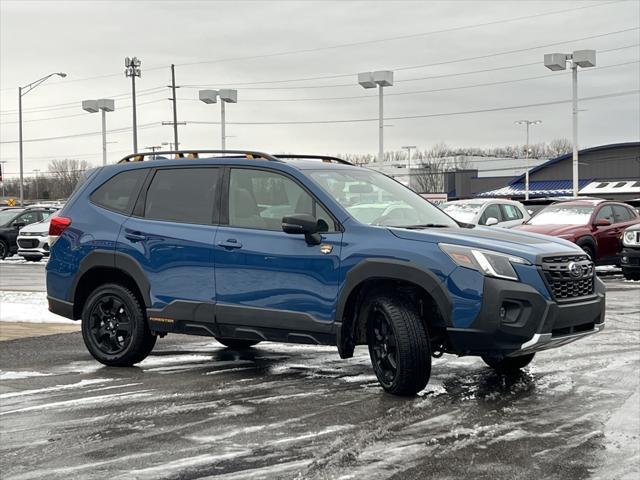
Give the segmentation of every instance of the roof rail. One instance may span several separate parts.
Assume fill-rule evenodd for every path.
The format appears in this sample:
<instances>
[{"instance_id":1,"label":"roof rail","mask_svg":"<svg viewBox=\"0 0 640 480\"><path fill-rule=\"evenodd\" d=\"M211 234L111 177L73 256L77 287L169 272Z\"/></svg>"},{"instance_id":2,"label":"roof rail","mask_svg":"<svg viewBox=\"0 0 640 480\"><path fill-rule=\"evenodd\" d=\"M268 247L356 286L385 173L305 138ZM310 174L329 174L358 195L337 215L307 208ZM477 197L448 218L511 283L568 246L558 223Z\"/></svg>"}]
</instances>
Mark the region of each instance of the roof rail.
<instances>
[{"instance_id":1,"label":"roof rail","mask_svg":"<svg viewBox=\"0 0 640 480\"><path fill-rule=\"evenodd\" d=\"M282 161L274 156L263 152L244 150L172 150L170 151L163 151L136 153L128 155L121 159L118 163L123 163L143 161L154 158L175 155L175 159L197 159L203 154L221 154L220 157L242 155L249 159L262 159L272 161Z\"/></svg>"},{"instance_id":2,"label":"roof rail","mask_svg":"<svg viewBox=\"0 0 640 480\"><path fill-rule=\"evenodd\" d=\"M294 154L275 154L273 156L279 159L316 159L321 160L326 163L331 163L333 162L348 165L354 165L354 164L346 160L337 157L321 155L316 155Z\"/></svg>"}]
</instances>

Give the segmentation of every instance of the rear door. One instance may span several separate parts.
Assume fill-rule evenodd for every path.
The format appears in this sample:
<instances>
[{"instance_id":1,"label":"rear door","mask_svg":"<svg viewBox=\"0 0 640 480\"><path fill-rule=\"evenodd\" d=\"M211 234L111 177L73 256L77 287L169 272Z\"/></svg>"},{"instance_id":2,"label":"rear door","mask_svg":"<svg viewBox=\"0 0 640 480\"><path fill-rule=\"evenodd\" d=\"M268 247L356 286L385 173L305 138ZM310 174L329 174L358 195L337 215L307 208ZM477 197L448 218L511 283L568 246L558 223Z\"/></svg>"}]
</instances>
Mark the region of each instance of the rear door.
<instances>
[{"instance_id":1,"label":"rear door","mask_svg":"<svg viewBox=\"0 0 640 480\"><path fill-rule=\"evenodd\" d=\"M313 196L295 179L279 172L254 168L233 167L228 169L220 226L215 237L216 312L217 324L224 336L261 339L265 338L306 343L322 342L330 330L334 318L339 286L340 255L342 234L333 218ZM311 214L326 224L321 245L309 245L303 236L287 234L282 231L282 217L294 213Z\"/></svg>"},{"instance_id":2,"label":"rear door","mask_svg":"<svg viewBox=\"0 0 640 480\"><path fill-rule=\"evenodd\" d=\"M221 174L222 169L214 166L181 166L155 169L147 178L133 212L123 225L118 240L117 251L130 256L141 266L149 282L152 306L157 317L184 320L214 323L213 306L215 302L213 243L217 226Z\"/></svg>"}]
</instances>

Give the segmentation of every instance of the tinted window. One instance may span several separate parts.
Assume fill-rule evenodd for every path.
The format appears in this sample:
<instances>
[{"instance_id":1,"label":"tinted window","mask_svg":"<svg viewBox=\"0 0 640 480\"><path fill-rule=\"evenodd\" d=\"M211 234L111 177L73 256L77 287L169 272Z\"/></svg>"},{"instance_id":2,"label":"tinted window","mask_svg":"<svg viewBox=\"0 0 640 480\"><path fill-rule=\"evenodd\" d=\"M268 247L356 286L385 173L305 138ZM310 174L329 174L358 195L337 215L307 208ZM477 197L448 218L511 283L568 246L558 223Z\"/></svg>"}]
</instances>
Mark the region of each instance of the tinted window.
<instances>
[{"instance_id":1,"label":"tinted window","mask_svg":"<svg viewBox=\"0 0 640 480\"><path fill-rule=\"evenodd\" d=\"M616 223L621 222L625 222L635 218L635 215L627 208L623 206L619 205L614 205L613 207L614 215Z\"/></svg>"},{"instance_id":2,"label":"tinted window","mask_svg":"<svg viewBox=\"0 0 640 480\"><path fill-rule=\"evenodd\" d=\"M612 208L608 205L606 205L601 208L597 214L596 218L596 222L598 220L606 219L612 223L614 223L615 220Z\"/></svg>"},{"instance_id":3,"label":"tinted window","mask_svg":"<svg viewBox=\"0 0 640 480\"><path fill-rule=\"evenodd\" d=\"M282 227L282 218L287 215L294 214L310 214L319 220L323 220L326 225L325 231L335 231L334 222L324 208L315 201L304 189L291 179L283 175L267 171L244 169L232 169L230 174L229 195L229 225L233 226L281 231Z\"/></svg>"},{"instance_id":4,"label":"tinted window","mask_svg":"<svg viewBox=\"0 0 640 480\"><path fill-rule=\"evenodd\" d=\"M199 224L213 224L213 219L214 204L217 197L219 168L171 168L157 171L147 191L144 217L150 219Z\"/></svg>"},{"instance_id":5,"label":"tinted window","mask_svg":"<svg viewBox=\"0 0 640 480\"><path fill-rule=\"evenodd\" d=\"M147 169L137 169L119 173L106 182L91 195L91 201L108 209L127 214L130 213L132 207L137 197L141 185L147 173Z\"/></svg>"},{"instance_id":6,"label":"tinted window","mask_svg":"<svg viewBox=\"0 0 640 480\"><path fill-rule=\"evenodd\" d=\"M480 219L479 224L485 225L489 218L496 218L500 222L504 221L500 207L498 204L492 204L487 206Z\"/></svg>"},{"instance_id":7,"label":"tinted window","mask_svg":"<svg viewBox=\"0 0 640 480\"><path fill-rule=\"evenodd\" d=\"M511 221L521 219L523 218L523 215L519 208L514 205L508 204L503 204L501 205L503 216L505 221Z\"/></svg>"}]
</instances>

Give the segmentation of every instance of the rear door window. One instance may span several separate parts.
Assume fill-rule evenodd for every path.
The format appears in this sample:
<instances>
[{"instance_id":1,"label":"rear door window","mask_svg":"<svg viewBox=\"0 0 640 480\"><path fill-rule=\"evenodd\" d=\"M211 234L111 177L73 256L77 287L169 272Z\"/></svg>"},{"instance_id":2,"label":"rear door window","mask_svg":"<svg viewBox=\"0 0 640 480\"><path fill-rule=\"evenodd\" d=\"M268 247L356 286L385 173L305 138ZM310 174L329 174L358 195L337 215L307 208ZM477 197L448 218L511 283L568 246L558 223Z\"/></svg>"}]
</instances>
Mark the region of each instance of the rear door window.
<instances>
[{"instance_id":1,"label":"rear door window","mask_svg":"<svg viewBox=\"0 0 640 480\"><path fill-rule=\"evenodd\" d=\"M147 174L148 169L136 169L122 172L114 176L93 192L90 198L92 202L112 211L127 214L131 212L141 186Z\"/></svg>"},{"instance_id":2,"label":"rear door window","mask_svg":"<svg viewBox=\"0 0 640 480\"><path fill-rule=\"evenodd\" d=\"M203 224L214 224L214 206L218 200L220 168L212 167L205 167L201 168L174 168L157 170L147 192L145 201L144 218L182 223Z\"/></svg>"},{"instance_id":3,"label":"rear door window","mask_svg":"<svg viewBox=\"0 0 640 480\"><path fill-rule=\"evenodd\" d=\"M614 217L616 223L625 222L635 218L631 210L623 206L619 205L613 205Z\"/></svg>"}]
</instances>

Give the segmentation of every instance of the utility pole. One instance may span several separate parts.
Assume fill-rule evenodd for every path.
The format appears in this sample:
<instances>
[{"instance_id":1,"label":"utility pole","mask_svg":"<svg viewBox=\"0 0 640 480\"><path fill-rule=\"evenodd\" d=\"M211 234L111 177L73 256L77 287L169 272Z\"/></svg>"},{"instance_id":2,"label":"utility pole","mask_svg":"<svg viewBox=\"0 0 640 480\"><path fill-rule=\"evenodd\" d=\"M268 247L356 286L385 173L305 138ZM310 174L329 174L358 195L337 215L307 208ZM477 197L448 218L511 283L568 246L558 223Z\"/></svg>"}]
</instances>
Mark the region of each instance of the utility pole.
<instances>
[{"instance_id":1,"label":"utility pole","mask_svg":"<svg viewBox=\"0 0 640 480\"><path fill-rule=\"evenodd\" d=\"M125 77L131 77L132 83L132 104L133 116L132 120L133 124L133 152L138 153L137 132L137 117L136 102L135 79L137 77L141 77L141 61L136 57L131 57L133 58L125 57Z\"/></svg>"},{"instance_id":2,"label":"utility pole","mask_svg":"<svg viewBox=\"0 0 640 480\"><path fill-rule=\"evenodd\" d=\"M34 169L35 177L35 200L38 200L39 196L39 190L38 175L40 171L39 169Z\"/></svg>"},{"instance_id":3,"label":"utility pole","mask_svg":"<svg viewBox=\"0 0 640 480\"><path fill-rule=\"evenodd\" d=\"M411 167L411 151L412 149L416 149L416 146L403 146L400 148L408 150L407 151L407 168L410 169Z\"/></svg>"},{"instance_id":4,"label":"utility pole","mask_svg":"<svg viewBox=\"0 0 640 480\"><path fill-rule=\"evenodd\" d=\"M179 144L178 137L177 106L176 89L180 87L176 87L175 78L175 66L173 63L171 66L172 86L171 84L172 93L173 115L174 142L176 149Z\"/></svg>"}]
</instances>

